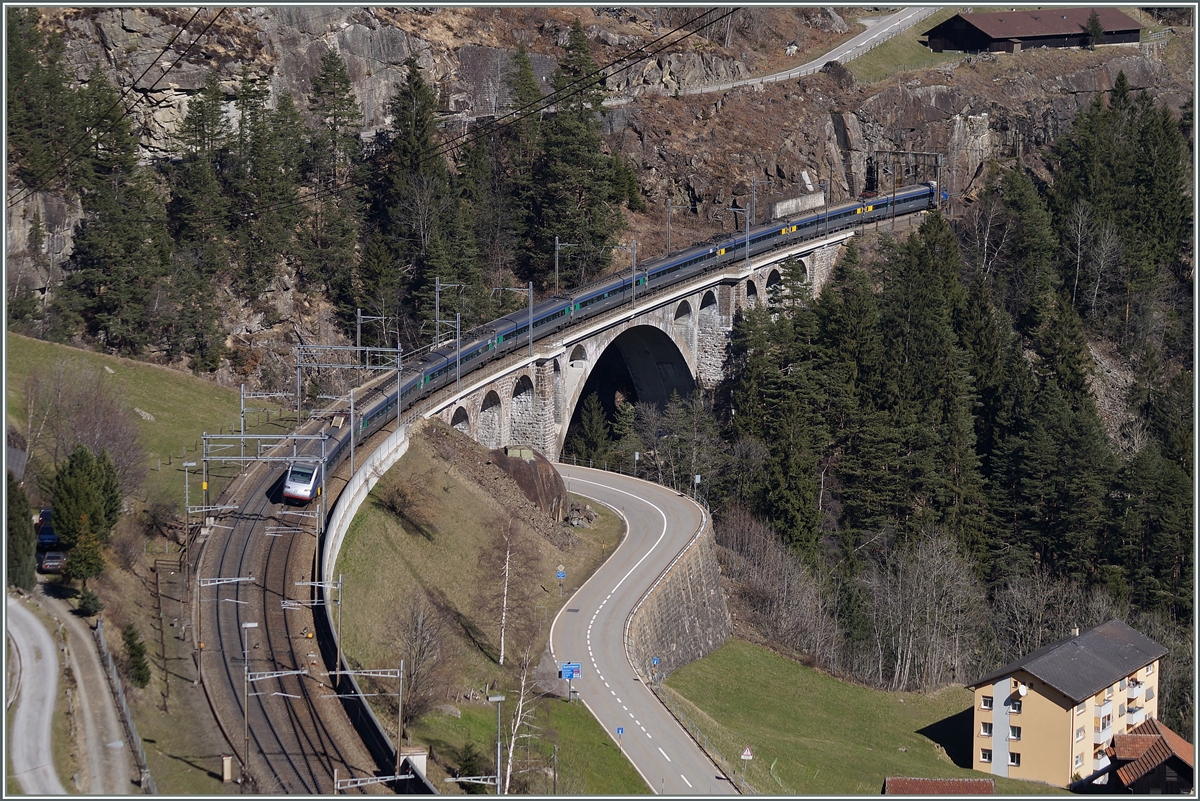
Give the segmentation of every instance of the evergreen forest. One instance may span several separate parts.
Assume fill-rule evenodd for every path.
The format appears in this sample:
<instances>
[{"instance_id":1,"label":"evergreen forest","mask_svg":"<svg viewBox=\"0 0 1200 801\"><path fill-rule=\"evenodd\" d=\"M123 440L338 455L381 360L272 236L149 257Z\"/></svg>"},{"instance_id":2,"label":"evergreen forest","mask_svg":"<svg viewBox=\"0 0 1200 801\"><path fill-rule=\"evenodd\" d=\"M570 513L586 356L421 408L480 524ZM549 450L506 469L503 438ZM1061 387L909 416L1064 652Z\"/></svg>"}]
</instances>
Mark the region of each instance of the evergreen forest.
<instances>
[{"instance_id":1,"label":"evergreen forest","mask_svg":"<svg viewBox=\"0 0 1200 801\"><path fill-rule=\"evenodd\" d=\"M714 512L726 571L762 638L852 680L899 691L971 680L1071 631L1118 617L1171 649L1161 676L1160 718L1179 732L1191 731L1193 718L1194 464L1192 111L1178 115L1146 94L1131 92L1122 73L1112 92L1098 94L1046 153L1053 180L1037 181L1017 163L992 164L984 191L952 219L931 213L913 232L861 252L851 244L819 297L811 297L796 264L766 304L739 313L730 342L725 383L658 407L628 399L585 397L567 442L567 453L689 491L700 474L698 493ZM602 96L583 28L574 23L553 80L555 90L572 89L551 114L524 115L448 144L437 131L438 96L412 59L389 104L391 127L367 140L344 62L328 52L303 106L242 73L231 112L217 74L189 104L170 161L139 164L138 137L118 91L99 70L76 86L59 42L36 26L36 11L9 8L7 14L7 109L9 173L26 189L78 196L84 212L73 253L44 305L32 286L8 282L8 329L136 357L153 352L203 373L250 357L227 343L218 323L224 303L255 301L283 275L328 298L343 335L353 340L357 309L386 323L363 327L363 344L411 349L430 342L439 280L441 319L460 315L464 331L526 302L501 287L554 291L554 239L578 244L560 267L563 286L579 285L605 272L628 210L643 207L634 169L604 146L598 109ZM1120 420L1096 402L1096 351L1114 353L1134 371ZM507 77L515 109L542 99L527 53L520 51ZM32 251L44 234L33 219Z\"/></svg>"}]
</instances>

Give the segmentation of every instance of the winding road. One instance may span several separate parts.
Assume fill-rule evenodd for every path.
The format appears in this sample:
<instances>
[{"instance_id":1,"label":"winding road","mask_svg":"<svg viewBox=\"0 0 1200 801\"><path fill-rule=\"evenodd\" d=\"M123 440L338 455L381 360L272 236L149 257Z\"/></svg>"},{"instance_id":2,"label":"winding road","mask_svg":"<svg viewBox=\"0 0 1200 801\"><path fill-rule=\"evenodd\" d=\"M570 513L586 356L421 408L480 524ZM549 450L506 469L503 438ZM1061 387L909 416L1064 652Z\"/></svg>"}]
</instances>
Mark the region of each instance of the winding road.
<instances>
[{"instance_id":1,"label":"winding road","mask_svg":"<svg viewBox=\"0 0 1200 801\"><path fill-rule=\"evenodd\" d=\"M11 730L14 734L9 743L9 752L13 767L13 774L27 795L67 794L55 770L51 742L51 727L58 690L59 673L58 650L52 637L38 618L10 595L7 600L7 629L13 648L13 658L19 662L18 695Z\"/></svg>"},{"instance_id":2,"label":"winding road","mask_svg":"<svg viewBox=\"0 0 1200 801\"><path fill-rule=\"evenodd\" d=\"M643 593L688 543L704 521L704 512L695 503L668 488L635 478L588 468L557 464L570 492L592 498L620 512L627 523L627 534L621 545L576 593L554 619L549 645L555 662L579 662L583 672L571 688L619 746L655 793L682 795L737 793L731 784L637 676L624 650L624 624ZM618 738L617 727L624 729Z\"/></svg>"}]
</instances>

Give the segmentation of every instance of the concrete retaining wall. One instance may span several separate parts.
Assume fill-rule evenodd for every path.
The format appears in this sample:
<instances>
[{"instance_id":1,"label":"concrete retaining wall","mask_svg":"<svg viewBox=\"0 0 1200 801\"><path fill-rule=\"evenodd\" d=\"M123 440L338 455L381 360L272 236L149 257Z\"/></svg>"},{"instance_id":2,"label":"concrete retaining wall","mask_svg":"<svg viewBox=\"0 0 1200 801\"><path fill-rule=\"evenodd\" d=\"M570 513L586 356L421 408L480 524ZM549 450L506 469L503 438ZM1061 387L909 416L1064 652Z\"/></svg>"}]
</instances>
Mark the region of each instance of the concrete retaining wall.
<instances>
[{"instance_id":1,"label":"concrete retaining wall","mask_svg":"<svg viewBox=\"0 0 1200 801\"><path fill-rule=\"evenodd\" d=\"M631 663L644 679L652 679L660 674L664 676L678 668L711 653L731 636L731 620L720 583L720 574L710 518L706 515L700 529L693 539L642 598L631 614L626 626L626 646ZM660 659L657 666L651 665L654 657Z\"/></svg>"}]
</instances>

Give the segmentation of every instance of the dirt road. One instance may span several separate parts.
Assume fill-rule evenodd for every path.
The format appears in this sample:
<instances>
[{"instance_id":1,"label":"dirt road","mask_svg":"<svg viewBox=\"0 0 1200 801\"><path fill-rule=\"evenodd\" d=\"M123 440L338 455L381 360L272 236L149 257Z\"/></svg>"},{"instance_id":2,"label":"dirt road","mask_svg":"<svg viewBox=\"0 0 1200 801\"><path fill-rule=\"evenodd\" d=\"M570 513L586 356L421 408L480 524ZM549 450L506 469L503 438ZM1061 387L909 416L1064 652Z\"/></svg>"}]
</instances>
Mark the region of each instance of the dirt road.
<instances>
[{"instance_id":1,"label":"dirt road","mask_svg":"<svg viewBox=\"0 0 1200 801\"><path fill-rule=\"evenodd\" d=\"M10 752L15 777L27 795L67 794L55 771L51 741L51 728L58 691L59 669L59 653L54 640L39 618L11 595L7 600L8 631L13 647L13 659L20 664L13 676L13 685L9 690L17 693L15 713L13 719Z\"/></svg>"}]
</instances>

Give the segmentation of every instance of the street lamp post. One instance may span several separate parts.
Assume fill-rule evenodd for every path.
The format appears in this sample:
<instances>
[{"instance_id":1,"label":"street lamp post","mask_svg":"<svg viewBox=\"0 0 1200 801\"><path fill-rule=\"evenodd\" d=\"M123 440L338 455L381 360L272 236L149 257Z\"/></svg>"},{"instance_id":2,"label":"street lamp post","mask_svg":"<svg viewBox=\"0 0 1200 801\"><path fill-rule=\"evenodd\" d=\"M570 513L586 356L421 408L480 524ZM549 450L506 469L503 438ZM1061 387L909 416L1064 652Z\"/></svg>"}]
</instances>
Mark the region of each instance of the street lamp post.
<instances>
[{"instance_id":1,"label":"street lamp post","mask_svg":"<svg viewBox=\"0 0 1200 801\"><path fill-rule=\"evenodd\" d=\"M248 629L258 627L258 622L243 622L241 625L243 636L244 687L243 701L244 721L244 744L242 770L243 785L248 772L248 754L249 750L248 727L249 710L248 705L249 672L248 667Z\"/></svg>"},{"instance_id":2,"label":"street lamp post","mask_svg":"<svg viewBox=\"0 0 1200 801\"><path fill-rule=\"evenodd\" d=\"M501 702L505 700L505 696L501 694L488 695L488 701L496 703L497 713L497 739L496 762L496 777L497 795L504 794L501 782L501 747L502 743L501 734Z\"/></svg>"}]
</instances>

